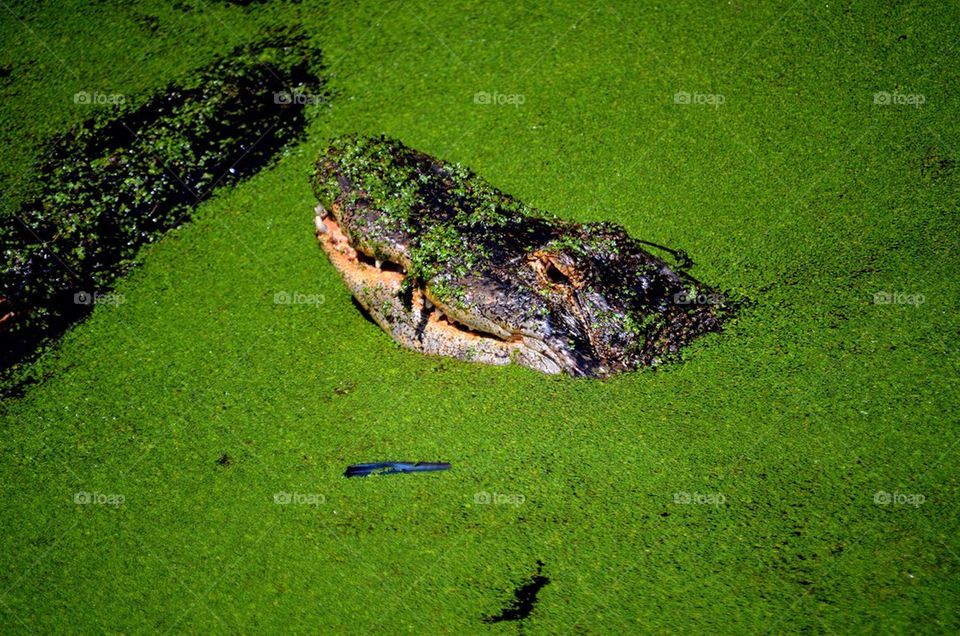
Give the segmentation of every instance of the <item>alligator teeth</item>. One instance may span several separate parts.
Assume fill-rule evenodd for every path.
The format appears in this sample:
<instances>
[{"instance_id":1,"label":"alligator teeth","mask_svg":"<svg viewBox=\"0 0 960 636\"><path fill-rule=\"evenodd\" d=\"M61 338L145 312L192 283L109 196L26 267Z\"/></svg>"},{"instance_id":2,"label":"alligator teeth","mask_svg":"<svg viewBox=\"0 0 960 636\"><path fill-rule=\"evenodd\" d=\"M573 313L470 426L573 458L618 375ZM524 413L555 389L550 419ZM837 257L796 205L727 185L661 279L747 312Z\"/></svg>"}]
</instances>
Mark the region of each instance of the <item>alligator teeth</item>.
<instances>
[{"instance_id":1,"label":"alligator teeth","mask_svg":"<svg viewBox=\"0 0 960 636\"><path fill-rule=\"evenodd\" d=\"M317 217L321 218L325 218L329 214L322 204L318 202L315 208L315 213Z\"/></svg>"},{"instance_id":2,"label":"alligator teeth","mask_svg":"<svg viewBox=\"0 0 960 636\"><path fill-rule=\"evenodd\" d=\"M315 226L317 233L325 234L329 231L326 225L323 221L321 217L317 216L315 219Z\"/></svg>"},{"instance_id":3,"label":"alligator teeth","mask_svg":"<svg viewBox=\"0 0 960 636\"><path fill-rule=\"evenodd\" d=\"M382 261L379 259L375 259L375 265L377 269L381 269L382 267Z\"/></svg>"},{"instance_id":4,"label":"alligator teeth","mask_svg":"<svg viewBox=\"0 0 960 636\"><path fill-rule=\"evenodd\" d=\"M424 308L427 312L428 311L432 310L434 307L433 303L429 300L429 298L424 297Z\"/></svg>"}]
</instances>

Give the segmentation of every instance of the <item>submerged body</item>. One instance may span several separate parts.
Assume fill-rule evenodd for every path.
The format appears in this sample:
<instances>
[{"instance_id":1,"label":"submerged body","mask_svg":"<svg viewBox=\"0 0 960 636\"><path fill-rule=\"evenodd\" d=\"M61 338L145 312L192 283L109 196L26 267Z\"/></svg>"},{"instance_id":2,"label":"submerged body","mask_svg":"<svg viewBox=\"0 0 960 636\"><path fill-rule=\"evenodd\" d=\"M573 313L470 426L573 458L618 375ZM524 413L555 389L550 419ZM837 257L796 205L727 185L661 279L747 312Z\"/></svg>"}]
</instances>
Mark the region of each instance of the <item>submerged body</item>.
<instances>
[{"instance_id":1,"label":"submerged body","mask_svg":"<svg viewBox=\"0 0 960 636\"><path fill-rule=\"evenodd\" d=\"M334 140L318 160L312 184L318 199L315 221L318 241L360 305L397 343L420 352L494 364L520 364L544 372L601 377L646 365L656 365L698 335L720 329L720 309L715 305L690 302L711 292L646 251L619 226L611 223L580 224L550 217L519 202L458 165L447 164L388 139L350 136Z\"/></svg>"}]
</instances>

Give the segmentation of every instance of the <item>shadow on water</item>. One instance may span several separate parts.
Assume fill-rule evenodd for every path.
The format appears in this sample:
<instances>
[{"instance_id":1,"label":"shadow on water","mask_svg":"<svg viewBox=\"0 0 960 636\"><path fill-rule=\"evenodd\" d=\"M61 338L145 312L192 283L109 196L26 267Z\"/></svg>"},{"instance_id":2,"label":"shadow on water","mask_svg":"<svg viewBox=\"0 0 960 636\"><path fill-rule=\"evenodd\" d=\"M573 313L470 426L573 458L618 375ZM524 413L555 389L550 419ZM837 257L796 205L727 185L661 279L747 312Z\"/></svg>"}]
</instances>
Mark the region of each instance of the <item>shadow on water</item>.
<instances>
[{"instance_id":1,"label":"shadow on water","mask_svg":"<svg viewBox=\"0 0 960 636\"><path fill-rule=\"evenodd\" d=\"M550 582L549 578L542 575L543 562L538 560L536 574L528 581L514 591L514 600L509 606L503 609L499 615L484 617L482 622L489 623L495 623L507 621L518 621L528 618L533 610L540 590Z\"/></svg>"},{"instance_id":2,"label":"shadow on water","mask_svg":"<svg viewBox=\"0 0 960 636\"><path fill-rule=\"evenodd\" d=\"M174 82L137 106L122 104L101 110L82 123L48 141L36 166L39 192L0 226L4 265L0 283L0 371L32 356L39 346L61 335L70 325L85 317L97 303L123 301L108 292L116 278L130 267L138 249L188 220L196 206L218 189L252 176L270 164L282 149L302 138L307 124L307 106L327 101L320 50L310 46L303 34L287 30L238 47L180 81ZM95 96L77 93L76 103L96 103Z\"/></svg>"}]
</instances>

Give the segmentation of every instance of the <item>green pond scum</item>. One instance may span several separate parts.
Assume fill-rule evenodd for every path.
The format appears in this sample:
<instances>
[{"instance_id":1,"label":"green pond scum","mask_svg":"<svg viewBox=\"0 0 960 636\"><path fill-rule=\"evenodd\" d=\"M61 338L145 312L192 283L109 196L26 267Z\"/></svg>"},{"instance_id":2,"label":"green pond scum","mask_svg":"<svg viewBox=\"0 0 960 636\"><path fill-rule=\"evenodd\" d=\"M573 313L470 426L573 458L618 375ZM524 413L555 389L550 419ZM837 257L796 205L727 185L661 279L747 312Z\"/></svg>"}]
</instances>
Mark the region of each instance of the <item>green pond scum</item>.
<instances>
[{"instance_id":1,"label":"green pond scum","mask_svg":"<svg viewBox=\"0 0 960 636\"><path fill-rule=\"evenodd\" d=\"M5 633L667 633L956 633L960 627L960 503L958 405L958 285L960 9L955 3L529 2L84 2L6 2L0 9L0 173L3 226L40 228L36 236L2 233L5 282L22 257L43 266L28 297L42 300L72 279L52 255L104 284L80 288L91 296L78 320L10 368L3 383L0 492L0 629ZM337 140L383 136L476 174L528 210L549 210L559 223L619 225L653 254L697 281L685 297L710 308L718 297L748 299L722 329L690 340L668 363L598 380L426 355L399 346L359 312L341 275L316 243L316 159ZM65 189L45 171L51 140L100 131L118 113L138 112L171 86L199 86L207 71L272 38L294 38L299 51L323 51L309 69L321 84L263 106L302 113L302 126L244 178L225 178L218 151L176 143L184 128L124 149L200 161L205 197L143 226L136 186L110 202L108 155L70 155ZM443 223L424 235L417 275L438 274L437 263L484 260ZM345 466L395 460L450 463L453 470L345 479ZM414 191L404 176L382 207L401 224ZM491 229L503 219L496 207L462 210ZM222 120L199 100L193 121L214 127ZM578 250L577 237L561 236L544 254ZM137 158L123 174L150 177L155 164ZM100 219L128 219L103 241ZM275 70L301 63L274 50ZM440 290L456 308L457 279ZM234 103L217 92L209 104Z\"/></svg>"}]
</instances>

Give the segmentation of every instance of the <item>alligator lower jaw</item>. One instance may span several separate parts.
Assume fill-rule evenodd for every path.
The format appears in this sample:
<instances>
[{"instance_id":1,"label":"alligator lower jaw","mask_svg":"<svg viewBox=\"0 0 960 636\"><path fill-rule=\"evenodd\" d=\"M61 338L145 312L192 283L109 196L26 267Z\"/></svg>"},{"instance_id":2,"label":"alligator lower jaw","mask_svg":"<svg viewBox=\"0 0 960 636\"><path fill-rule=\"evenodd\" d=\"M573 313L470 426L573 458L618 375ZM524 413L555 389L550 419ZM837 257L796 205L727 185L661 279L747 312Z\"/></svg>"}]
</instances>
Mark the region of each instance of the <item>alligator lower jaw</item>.
<instances>
[{"instance_id":1,"label":"alligator lower jaw","mask_svg":"<svg viewBox=\"0 0 960 636\"><path fill-rule=\"evenodd\" d=\"M406 268L399 264L379 261L355 248L341 228L335 208L331 214L318 206L316 219L316 235L320 245L356 300L376 323L402 346L427 354L444 356L496 365L515 363L547 373L560 373L564 368L544 343L536 338L519 334L504 338L450 319L441 304L419 285L414 287L408 304L402 297L401 287L406 277Z\"/></svg>"}]
</instances>

